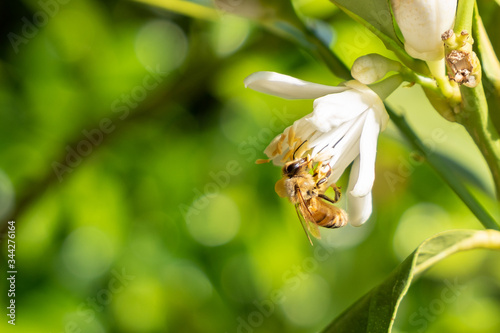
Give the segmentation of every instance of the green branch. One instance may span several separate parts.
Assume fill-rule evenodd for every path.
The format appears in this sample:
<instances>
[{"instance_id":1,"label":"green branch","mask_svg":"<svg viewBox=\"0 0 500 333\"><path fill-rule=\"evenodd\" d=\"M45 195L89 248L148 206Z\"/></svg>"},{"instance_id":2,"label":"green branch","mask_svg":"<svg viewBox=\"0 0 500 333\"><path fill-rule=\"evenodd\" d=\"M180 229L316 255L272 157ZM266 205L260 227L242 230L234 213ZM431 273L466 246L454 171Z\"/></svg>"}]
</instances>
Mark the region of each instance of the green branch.
<instances>
[{"instance_id":1,"label":"green branch","mask_svg":"<svg viewBox=\"0 0 500 333\"><path fill-rule=\"evenodd\" d=\"M463 99L461 111L457 116L457 121L463 125L467 130L480 150L488 165L492 174L494 180L497 197L498 200L500 193L500 137L495 127L488 114L488 107L484 93L482 82L474 88L470 88L463 86L460 87Z\"/></svg>"},{"instance_id":2,"label":"green branch","mask_svg":"<svg viewBox=\"0 0 500 333\"><path fill-rule=\"evenodd\" d=\"M459 0L458 3L457 13L455 21L454 31L456 35L460 35L462 31L466 31L470 33L471 32L473 12L474 8L475 0Z\"/></svg>"},{"instance_id":3,"label":"green branch","mask_svg":"<svg viewBox=\"0 0 500 333\"><path fill-rule=\"evenodd\" d=\"M499 226L494 219L471 193L463 183L463 182L454 175L446 164L442 162L440 158L425 146L422 142L409 126L404 117L397 114L389 107L386 105L387 112L390 114L391 119L411 145L423 155L431 166L437 173L450 187L460 198L467 206L483 225L485 228L490 229L500 230Z\"/></svg>"}]
</instances>

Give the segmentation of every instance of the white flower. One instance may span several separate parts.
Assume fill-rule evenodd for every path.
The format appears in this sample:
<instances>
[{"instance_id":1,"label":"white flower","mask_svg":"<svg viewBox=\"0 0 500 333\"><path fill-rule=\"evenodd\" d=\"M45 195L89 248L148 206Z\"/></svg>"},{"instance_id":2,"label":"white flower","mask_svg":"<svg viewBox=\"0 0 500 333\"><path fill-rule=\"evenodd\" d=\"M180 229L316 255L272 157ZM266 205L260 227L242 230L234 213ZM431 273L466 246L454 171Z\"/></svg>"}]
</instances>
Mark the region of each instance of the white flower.
<instances>
[{"instance_id":1,"label":"white flower","mask_svg":"<svg viewBox=\"0 0 500 333\"><path fill-rule=\"evenodd\" d=\"M433 61L441 59L444 57L443 41L441 39L442 34L453 27L456 12L457 0L390 0L396 21L405 39L405 48L410 56L427 61Z\"/></svg>"},{"instance_id":2,"label":"white flower","mask_svg":"<svg viewBox=\"0 0 500 333\"><path fill-rule=\"evenodd\" d=\"M312 113L296 121L273 140L265 150L265 154L277 165L281 165L301 155L308 151L314 161L330 165L332 173L328 181L330 185L336 182L351 163L352 165L347 192L349 222L355 226L360 226L370 217L372 210L372 197L371 192L375 176L375 164L377 140L380 131L384 130L389 118L382 101L370 88L356 81L349 81L340 86L329 86L303 81L286 75L270 72L257 72L245 78L245 86L258 91L289 99L315 99Z\"/></svg>"}]
</instances>

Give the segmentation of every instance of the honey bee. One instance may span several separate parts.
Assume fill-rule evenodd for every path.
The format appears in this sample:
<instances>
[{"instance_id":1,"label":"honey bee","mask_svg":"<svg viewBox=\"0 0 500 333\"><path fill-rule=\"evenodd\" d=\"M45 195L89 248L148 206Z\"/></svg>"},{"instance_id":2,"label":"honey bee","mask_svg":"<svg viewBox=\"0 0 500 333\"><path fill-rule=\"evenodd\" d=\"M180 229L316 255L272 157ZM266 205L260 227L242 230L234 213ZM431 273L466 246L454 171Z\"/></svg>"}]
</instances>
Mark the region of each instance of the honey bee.
<instances>
[{"instance_id":1,"label":"honey bee","mask_svg":"<svg viewBox=\"0 0 500 333\"><path fill-rule=\"evenodd\" d=\"M327 180L331 173L331 170L328 165L328 170L324 173L322 164L320 162L313 170L313 162L309 156L296 159L285 164L282 170L284 177L277 181L275 188L276 193L281 197L288 197L290 201L294 204L300 221L311 244L313 243L306 230L316 238L320 239L320 232L318 226L329 228L338 228L344 226L347 222L347 214L341 209L331 204L338 202L341 195L340 188L334 185L332 186L335 192L335 197L332 199L324 194L327 188Z\"/></svg>"}]
</instances>

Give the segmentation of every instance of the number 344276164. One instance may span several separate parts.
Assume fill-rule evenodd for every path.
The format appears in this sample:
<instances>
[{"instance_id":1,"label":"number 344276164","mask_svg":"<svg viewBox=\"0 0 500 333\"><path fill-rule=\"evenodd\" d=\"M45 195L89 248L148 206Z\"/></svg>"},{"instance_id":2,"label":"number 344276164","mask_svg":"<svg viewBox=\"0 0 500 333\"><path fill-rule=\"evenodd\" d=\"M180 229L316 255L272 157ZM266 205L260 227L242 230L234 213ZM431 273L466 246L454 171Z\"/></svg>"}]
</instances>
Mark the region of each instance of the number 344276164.
<instances>
[{"instance_id":1,"label":"number 344276164","mask_svg":"<svg viewBox=\"0 0 500 333\"><path fill-rule=\"evenodd\" d=\"M8 224L8 239L8 257L11 259L8 262L9 268L13 269L15 266L15 240L14 242L15 236L15 221L9 221Z\"/></svg>"}]
</instances>

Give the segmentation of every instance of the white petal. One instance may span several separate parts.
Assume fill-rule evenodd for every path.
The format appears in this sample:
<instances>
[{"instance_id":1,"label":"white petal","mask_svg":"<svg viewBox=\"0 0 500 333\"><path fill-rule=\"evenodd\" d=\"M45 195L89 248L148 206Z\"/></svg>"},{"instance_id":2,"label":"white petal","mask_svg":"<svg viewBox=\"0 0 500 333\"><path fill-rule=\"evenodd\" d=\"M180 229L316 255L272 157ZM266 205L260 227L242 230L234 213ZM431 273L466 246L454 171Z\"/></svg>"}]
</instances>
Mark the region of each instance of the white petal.
<instances>
[{"instance_id":1,"label":"white petal","mask_svg":"<svg viewBox=\"0 0 500 333\"><path fill-rule=\"evenodd\" d=\"M285 129L282 134L277 135L265 149L264 153L272 160L274 165L282 166L284 164L282 160L291 149L296 149L300 146L302 147L301 151L303 152L305 147L313 147L310 138L316 135L316 130L304 117L297 120L290 126ZM291 140L293 143L292 147L289 146L289 135L294 136Z\"/></svg>"},{"instance_id":2,"label":"white petal","mask_svg":"<svg viewBox=\"0 0 500 333\"><path fill-rule=\"evenodd\" d=\"M347 87L354 89L360 92L364 97L367 101L367 104L370 104L371 109L375 111L376 116L380 124L381 131L385 130L387 124L389 120L389 116L386 110L383 102L377 94L367 86L357 81L353 80L345 83Z\"/></svg>"},{"instance_id":3,"label":"white petal","mask_svg":"<svg viewBox=\"0 0 500 333\"><path fill-rule=\"evenodd\" d=\"M437 60L444 57L444 52L443 43L441 39L441 34L447 30L453 27L457 3L457 0L391 0L394 14L399 27L405 39L405 50L413 57L428 61L433 60Z\"/></svg>"},{"instance_id":4,"label":"white petal","mask_svg":"<svg viewBox=\"0 0 500 333\"><path fill-rule=\"evenodd\" d=\"M352 124L344 136L338 142L334 141L330 143L333 147L333 155L332 160L328 161L334 172L337 167L338 163L343 163L342 161L348 159L345 161L346 165L350 164L354 158L347 158L347 156L351 156L351 154L359 155L360 139L365 121L366 116L364 114L357 118L355 122L351 122Z\"/></svg>"},{"instance_id":5,"label":"white petal","mask_svg":"<svg viewBox=\"0 0 500 333\"><path fill-rule=\"evenodd\" d=\"M372 213L372 196L371 192L366 196L362 197L358 197L352 196L348 193L348 200L347 198L348 206L347 211L348 215L348 219L351 225L357 227L361 226L368 220Z\"/></svg>"},{"instance_id":6,"label":"white petal","mask_svg":"<svg viewBox=\"0 0 500 333\"><path fill-rule=\"evenodd\" d=\"M360 140L360 150L359 161L360 165L359 172L359 176L353 189L350 193L354 196L359 197L365 196L371 192L375 176L375 165L377 145L378 136L380 132L380 126L373 110L371 110L367 113Z\"/></svg>"},{"instance_id":7,"label":"white petal","mask_svg":"<svg viewBox=\"0 0 500 333\"><path fill-rule=\"evenodd\" d=\"M323 132L327 132L354 118L355 118L371 107L371 99L367 99L365 95L354 89L350 89L339 94L330 94L323 97L319 98L314 101L314 110L310 117L306 119L318 128L317 129Z\"/></svg>"},{"instance_id":8,"label":"white petal","mask_svg":"<svg viewBox=\"0 0 500 333\"><path fill-rule=\"evenodd\" d=\"M347 167L358 157L359 153L359 141L352 143L351 149L347 149L342 156L342 158L338 160L336 164L332 166L332 172L329 180L329 184L336 183L342 175Z\"/></svg>"},{"instance_id":9,"label":"white petal","mask_svg":"<svg viewBox=\"0 0 500 333\"><path fill-rule=\"evenodd\" d=\"M354 226L360 226L368 220L371 215L372 211L372 196L371 192L364 196L358 197L351 194L353 187L357 182L360 169L360 163L359 158L356 158L353 163L351 170L347 192L348 197L347 200L347 211L349 218L349 222Z\"/></svg>"},{"instance_id":10,"label":"white petal","mask_svg":"<svg viewBox=\"0 0 500 333\"><path fill-rule=\"evenodd\" d=\"M315 147L312 153L313 156L320 151L333 150L338 142L346 136L356 123L356 119L352 120L344 123L339 126L330 132L326 132L316 131L316 133L310 140L311 144Z\"/></svg>"},{"instance_id":11,"label":"white petal","mask_svg":"<svg viewBox=\"0 0 500 333\"><path fill-rule=\"evenodd\" d=\"M249 75L244 81L245 87L264 93L287 99L314 99L329 94L341 92L347 90L347 88L343 86L339 87L318 84L305 81L286 75L273 72L261 71Z\"/></svg>"},{"instance_id":12,"label":"white petal","mask_svg":"<svg viewBox=\"0 0 500 333\"><path fill-rule=\"evenodd\" d=\"M276 149L281 138L281 134L279 134L273 139L269 145L265 148L264 153L265 154L271 159L275 157L275 155L273 154Z\"/></svg>"}]
</instances>

